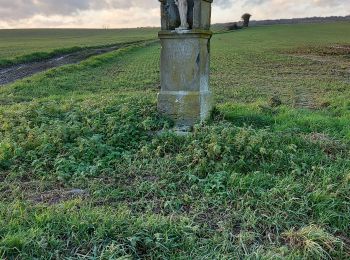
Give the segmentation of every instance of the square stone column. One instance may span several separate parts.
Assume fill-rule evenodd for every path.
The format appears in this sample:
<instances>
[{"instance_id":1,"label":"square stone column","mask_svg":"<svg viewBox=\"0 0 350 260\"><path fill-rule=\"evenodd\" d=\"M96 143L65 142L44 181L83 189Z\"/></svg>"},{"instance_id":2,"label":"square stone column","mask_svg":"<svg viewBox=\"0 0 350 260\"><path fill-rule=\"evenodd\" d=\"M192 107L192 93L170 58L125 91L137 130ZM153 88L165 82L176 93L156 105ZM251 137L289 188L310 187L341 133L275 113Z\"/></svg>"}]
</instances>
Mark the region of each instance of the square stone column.
<instances>
[{"instance_id":1,"label":"square stone column","mask_svg":"<svg viewBox=\"0 0 350 260\"><path fill-rule=\"evenodd\" d=\"M192 126L196 123L205 120L208 116L212 107L211 93L209 89L210 41L212 34L209 30L198 30L174 31L164 30L159 33L162 48L161 53L161 91L158 96L158 108L160 112L171 117L175 122L176 126Z\"/></svg>"},{"instance_id":2,"label":"square stone column","mask_svg":"<svg viewBox=\"0 0 350 260\"><path fill-rule=\"evenodd\" d=\"M211 8L212 0L159 0L161 5L161 30L159 34L162 48L161 53L161 90L158 96L158 110L171 118L175 121L176 127L191 127L196 123L204 120L208 117L212 107L211 94L209 86L210 48L210 41L212 34L210 30L211 16Z\"/></svg>"}]
</instances>

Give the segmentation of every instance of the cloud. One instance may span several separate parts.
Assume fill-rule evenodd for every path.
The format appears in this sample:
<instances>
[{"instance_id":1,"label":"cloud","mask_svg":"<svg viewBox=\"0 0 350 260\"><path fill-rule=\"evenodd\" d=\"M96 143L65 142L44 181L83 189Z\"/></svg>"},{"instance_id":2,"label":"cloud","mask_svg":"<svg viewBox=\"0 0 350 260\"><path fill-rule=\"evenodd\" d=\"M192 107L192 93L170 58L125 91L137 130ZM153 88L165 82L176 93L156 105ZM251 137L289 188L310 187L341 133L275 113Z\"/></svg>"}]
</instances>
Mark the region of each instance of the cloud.
<instances>
[{"instance_id":1,"label":"cloud","mask_svg":"<svg viewBox=\"0 0 350 260\"><path fill-rule=\"evenodd\" d=\"M245 0L242 7L247 10L254 15L254 19L268 19L287 18L300 17L321 16L325 16L350 15L350 2L342 0Z\"/></svg>"},{"instance_id":2,"label":"cloud","mask_svg":"<svg viewBox=\"0 0 350 260\"><path fill-rule=\"evenodd\" d=\"M213 2L214 6L217 6L223 8L227 8L232 6L233 2L234 1L226 0L216 0Z\"/></svg>"},{"instance_id":3,"label":"cloud","mask_svg":"<svg viewBox=\"0 0 350 260\"><path fill-rule=\"evenodd\" d=\"M266 0L245 0L245 5L256 5L267 4L271 4L272 6L277 3L284 4L292 4L297 5L301 2L312 5L317 6L330 6L334 7L335 6L344 5L346 1L342 0L312 0L300 1L296 0L290 1L286 1Z\"/></svg>"},{"instance_id":4,"label":"cloud","mask_svg":"<svg viewBox=\"0 0 350 260\"><path fill-rule=\"evenodd\" d=\"M0 0L0 28L39 27L100 27L105 24L114 27L158 26L159 26L159 0ZM214 0L213 5L213 22L223 22L239 20L242 13L248 12L253 14L254 19L267 19L313 16L350 15L350 1L342 0L234 0Z\"/></svg>"},{"instance_id":5,"label":"cloud","mask_svg":"<svg viewBox=\"0 0 350 260\"><path fill-rule=\"evenodd\" d=\"M0 11L0 19L14 20L26 18L37 15L43 15L47 16L54 15L64 15L62 16L76 15L83 11L92 10L124 10L138 7L146 10L157 7L158 1L136 0L66 0L1 0Z\"/></svg>"}]
</instances>

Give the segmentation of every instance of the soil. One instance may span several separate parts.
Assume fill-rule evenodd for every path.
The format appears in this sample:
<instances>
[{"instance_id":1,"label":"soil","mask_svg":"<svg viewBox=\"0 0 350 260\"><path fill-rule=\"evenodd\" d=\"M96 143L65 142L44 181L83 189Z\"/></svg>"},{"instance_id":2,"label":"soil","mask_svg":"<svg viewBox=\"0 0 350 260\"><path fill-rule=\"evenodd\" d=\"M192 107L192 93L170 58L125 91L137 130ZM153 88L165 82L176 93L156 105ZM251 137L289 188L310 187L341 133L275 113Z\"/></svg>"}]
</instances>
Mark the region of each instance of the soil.
<instances>
[{"instance_id":1,"label":"soil","mask_svg":"<svg viewBox=\"0 0 350 260\"><path fill-rule=\"evenodd\" d=\"M343 78L346 82L350 82L349 74L350 72L350 45L333 45L325 48L315 49L301 49L297 51L290 56L292 56L313 61L331 66L331 72L336 74L338 76ZM302 87L298 87L295 91L295 95L294 106L298 108L313 109L317 109L317 105L315 102L314 94Z\"/></svg>"},{"instance_id":2,"label":"soil","mask_svg":"<svg viewBox=\"0 0 350 260\"><path fill-rule=\"evenodd\" d=\"M294 107L298 108L307 109L316 109L317 107L317 106L314 101L315 101L312 93L311 93L306 89L300 87L295 90L295 94Z\"/></svg>"},{"instance_id":3,"label":"soil","mask_svg":"<svg viewBox=\"0 0 350 260\"><path fill-rule=\"evenodd\" d=\"M80 189L66 190L62 190L56 189L58 190L53 190L34 196L30 199L33 202L37 204L42 203L50 205L60 204L59 203L79 198L83 199L88 197L89 196L88 192L85 191Z\"/></svg>"},{"instance_id":4,"label":"soil","mask_svg":"<svg viewBox=\"0 0 350 260\"><path fill-rule=\"evenodd\" d=\"M97 48L90 48L86 49L76 52L59 56L54 57L50 59L41 61L15 65L5 68L0 68L0 86L3 85L15 82L17 80L25 78L33 75L40 72L48 70L52 68L59 67L65 65L78 63L90 57L103 54L114 51L121 48L137 43L138 42L128 43L115 45L113 46Z\"/></svg>"}]
</instances>

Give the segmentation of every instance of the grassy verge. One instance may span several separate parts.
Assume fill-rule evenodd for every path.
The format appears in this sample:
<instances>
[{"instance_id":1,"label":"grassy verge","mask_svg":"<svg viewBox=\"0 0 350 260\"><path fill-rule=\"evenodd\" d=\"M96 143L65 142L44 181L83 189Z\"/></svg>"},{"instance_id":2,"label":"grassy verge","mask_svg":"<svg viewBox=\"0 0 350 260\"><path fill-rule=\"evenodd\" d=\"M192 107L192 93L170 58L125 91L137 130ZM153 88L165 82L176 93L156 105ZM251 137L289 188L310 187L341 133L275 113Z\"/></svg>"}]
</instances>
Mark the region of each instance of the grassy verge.
<instances>
[{"instance_id":1,"label":"grassy verge","mask_svg":"<svg viewBox=\"0 0 350 260\"><path fill-rule=\"evenodd\" d=\"M68 48L56 49L50 52L35 52L25 55L17 57L10 59L0 59L0 68L3 68L19 64L27 63L32 62L36 62L46 60L63 55L82 51L92 49L99 49L111 47L120 46L120 47L143 42L143 41L137 41L133 42L126 42L124 43L94 46L82 47L76 46ZM148 40L151 41L153 40Z\"/></svg>"},{"instance_id":2,"label":"grassy verge","mask_svg":"<svg viewBox=\"0 0 350 260\"><path fill-rule=\"evenodd\" d=\"M71 53L80 51L87 48L77 47L72 47L70 48L58 49L54 50L51 52L36 52L22 56L17 57L13 59L1 59L0 62L0 68L8 67L11 66L24 63L39 61L46 60L57 56Z\"/></svg>"},{"instance_id":3,"label":"grassy verge","mask_svg":"<svg viewBox=\"0 0 350 260\"><path fill-rule=\"evenodd\" d=\"M35 60L47 59L55 55L68 53L90 47L95 46L101 47L114 45L128 42L132 42L155 39L158 29L153 28L147 29L112 29L108 30L96 29L27 29L5 30L0 30L0 66L16 64Z\"/></svg>"}]
</instances>

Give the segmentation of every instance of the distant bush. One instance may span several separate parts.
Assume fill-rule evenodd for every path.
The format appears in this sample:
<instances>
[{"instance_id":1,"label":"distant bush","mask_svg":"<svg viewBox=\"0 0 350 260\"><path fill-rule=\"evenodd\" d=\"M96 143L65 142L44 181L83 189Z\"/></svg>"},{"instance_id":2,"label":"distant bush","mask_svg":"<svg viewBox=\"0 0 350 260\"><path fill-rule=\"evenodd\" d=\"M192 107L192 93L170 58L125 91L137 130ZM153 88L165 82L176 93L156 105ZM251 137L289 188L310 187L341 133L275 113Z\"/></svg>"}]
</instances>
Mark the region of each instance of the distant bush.
<instances>
[{"instance_id":1,"label":"distant bush","mask_svg":"<svg viewBox=\"0 0 350 260\"><path fill-rule=\"evenodd\" d=\"M226 26L227 30L231 31L232 30L237 30L242 29L242 26L238 25L238 23L236 22L229 24Z\"/></svg>"}]
</instances>

